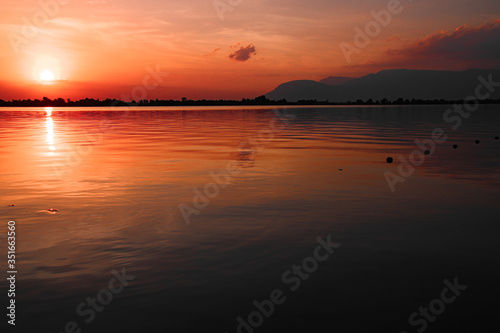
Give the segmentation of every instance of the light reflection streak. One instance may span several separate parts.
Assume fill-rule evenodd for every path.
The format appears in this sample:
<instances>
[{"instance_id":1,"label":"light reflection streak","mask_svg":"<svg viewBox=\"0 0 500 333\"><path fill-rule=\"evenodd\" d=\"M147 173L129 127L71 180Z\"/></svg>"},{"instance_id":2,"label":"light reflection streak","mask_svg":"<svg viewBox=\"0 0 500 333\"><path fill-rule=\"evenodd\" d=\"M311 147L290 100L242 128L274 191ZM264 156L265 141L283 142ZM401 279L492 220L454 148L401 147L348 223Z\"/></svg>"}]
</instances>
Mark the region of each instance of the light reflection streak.
<instances>
[{"instance_id":1,"label":"light reflection streak","mask_svg":"<svg viewBox=\"0 0 500 333\"><path fill-rule=\"evenodd\" d=\"M51 152L49 152L49 155L54 155L53 151L57 150L56 149L54 145L55 145L54 134L54 126L52 116L53 108L51 107L47 107L45 108L46 114L46 118L47 138L47 143Z\"/></svg>"}]
</instances>

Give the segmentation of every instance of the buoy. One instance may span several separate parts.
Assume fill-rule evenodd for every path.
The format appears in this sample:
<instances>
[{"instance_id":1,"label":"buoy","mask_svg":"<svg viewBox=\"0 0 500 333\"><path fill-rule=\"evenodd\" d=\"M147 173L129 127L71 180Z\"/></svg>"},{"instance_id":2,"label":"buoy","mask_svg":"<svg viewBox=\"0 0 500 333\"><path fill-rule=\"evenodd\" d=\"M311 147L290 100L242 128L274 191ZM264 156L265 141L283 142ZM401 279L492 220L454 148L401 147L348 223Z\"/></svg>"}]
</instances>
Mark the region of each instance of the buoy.
<instances>
[{"instance_id":1,"label":"buoy","mask_svg":"<svg viewBox=\"0 0 500 333\"><path fill-rule=\"evenodd\" d=\"M430 155L431 151L430 153L430 150L425 150L424 153L426 155Z\"/></svg>"},{"instance_id":2,"label":"buoy","mask_svg":"<svg viewBox=\"0 0 500 333\"><path fill-rule=\"evenodd\" d=\"M391 164L392 162L393 164L393 160L394 161L392 157L388 157L387 159L387 163Z\"/></svg>"},{"instance_id":3,"label":"buoy","mask_svg":"<svg viewBox=\"0 0 500 333\"><path fill-rule=\"evenodd\" d=\"M456 145L455 143L453 146L454 149L457 149L458 147L457 143Z\"/></svg>"},{"instance_id":4,"label":"buoy","mask_svg":"<svg viewBox=\"0 0 500 333\"><path fill-rule=\"evenodd\" d=\"M480 143L480 140L476 140L475 143L478 144Z\"/></svg>"}]
</instances>

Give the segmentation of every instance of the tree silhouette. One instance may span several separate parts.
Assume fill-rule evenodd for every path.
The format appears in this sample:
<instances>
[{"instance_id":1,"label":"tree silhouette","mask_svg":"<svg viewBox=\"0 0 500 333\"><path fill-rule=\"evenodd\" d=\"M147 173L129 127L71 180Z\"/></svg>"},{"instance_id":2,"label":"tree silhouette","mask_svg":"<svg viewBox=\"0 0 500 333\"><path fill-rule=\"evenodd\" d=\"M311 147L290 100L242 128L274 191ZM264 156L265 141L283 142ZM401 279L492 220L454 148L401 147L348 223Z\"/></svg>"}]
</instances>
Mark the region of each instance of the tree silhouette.
<instances>
[{"instance_id":1,"label":"tree silhouette","mask_svg":"<svg viewBox=\"0 0 500 333\"><path fill-rule=\"evenodd\" d=\"M57 98L52 100L45 96L41 99L37 99L13 100L7 101L0 99L0 107L108 107L139 106L143 107L160 106L209 106L264 105L403 105L418 104L422 105L437 104L464 104L465 100L446 100L442 99L436 100L426 100L414 99L410 100L401 98L391 101L385 98L374 101L372 99L364 100L359 99L354 102L350 101L342 103L313 100L301 100L297 102L288 102L284 99L280 100L269 100L264 94L253 99L231 100L189 100L185 97L180 100L144 100L128 102L107 98L104 100L89 98L73 101L70 99ZM488 99L477 101L481 104L500 104L500 99Z\"/></svg>"}]
</instances>

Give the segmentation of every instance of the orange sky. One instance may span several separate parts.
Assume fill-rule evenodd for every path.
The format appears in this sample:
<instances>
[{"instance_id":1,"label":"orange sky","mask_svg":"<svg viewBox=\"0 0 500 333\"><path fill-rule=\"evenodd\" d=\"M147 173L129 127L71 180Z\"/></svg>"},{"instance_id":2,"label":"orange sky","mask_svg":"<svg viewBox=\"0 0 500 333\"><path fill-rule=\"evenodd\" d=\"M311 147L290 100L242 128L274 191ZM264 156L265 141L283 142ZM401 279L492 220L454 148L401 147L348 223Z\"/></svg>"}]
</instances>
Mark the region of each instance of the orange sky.
<instances>
[{"instance_id":1,"label":"orange sky","mask_svg":"<svg viewBox=\"0 0 500 333\"><path fill-rule=\"evenodd\" d=\"M318 80L330 76L360 76L388 68L455 69L500 67L500 2L496 0L402 0L387 25L370 37L370 43L352 54L350 63L346 60L340 46L344 42L354 46L355 26L363 29L374 18L370 12L387 9L389 0L311 0L307 1L271 0L140 0L79 0L3 0L0 18L0 99L59 97L75 99L87 97L129 99L133 97L176 99L184 96L192 99L251 98L267 93L281 83L296 79ZM53 73L55 81L42 83L39 76L44 70Z\"/></svg>"}]
</instances>

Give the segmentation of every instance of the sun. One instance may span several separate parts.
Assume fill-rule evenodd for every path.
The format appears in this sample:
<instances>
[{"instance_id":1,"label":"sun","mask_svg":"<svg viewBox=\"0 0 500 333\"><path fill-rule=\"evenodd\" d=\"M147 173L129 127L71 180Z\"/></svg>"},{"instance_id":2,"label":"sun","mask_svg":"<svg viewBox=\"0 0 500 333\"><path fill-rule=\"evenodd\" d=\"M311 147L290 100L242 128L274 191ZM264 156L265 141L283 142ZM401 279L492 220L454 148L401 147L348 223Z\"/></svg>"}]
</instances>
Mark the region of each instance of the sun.
<instances>
[{"instance_id":1,"label":"sun","mask_svg":"<svg viewBox=\"0 0 500 333\"><path fill-rule=\"evenodd\" d=\"M50 82L55 80L55 76L53 72L49 70L43 70L40 74L40 80L44 82Z\"/></svg>"}]
</instances>

